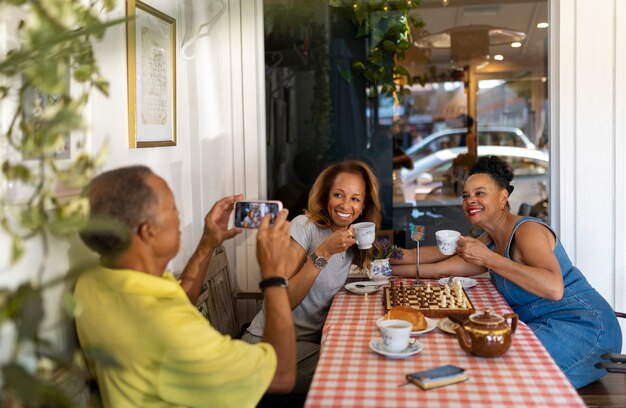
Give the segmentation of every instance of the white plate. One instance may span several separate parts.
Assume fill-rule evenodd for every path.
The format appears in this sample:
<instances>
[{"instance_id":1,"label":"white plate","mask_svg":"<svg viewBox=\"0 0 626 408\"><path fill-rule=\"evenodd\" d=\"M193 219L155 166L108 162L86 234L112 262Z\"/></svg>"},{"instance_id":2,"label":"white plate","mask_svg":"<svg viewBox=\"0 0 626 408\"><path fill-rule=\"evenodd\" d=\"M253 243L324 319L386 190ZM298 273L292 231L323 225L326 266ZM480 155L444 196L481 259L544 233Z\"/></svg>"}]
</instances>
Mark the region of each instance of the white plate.
<instances>
[{"instance_id":1,"label":"white plate","mask_svg":"<svg viewBox=\"0 0 626 408\"><path fill-rule=\"evenodd\" d=\"M405 358L418 353L422 350L424 346L419 341L415 341L411 344L404 350L400 352L393 353L385 350L382 343L382 339L372 339L369 344L370 349L371 349L377 353L390 358L394 358L398 359L401 358Z\"/></svg>"},{"instance_id":2,"label":"white plate","mask_svg":"<svg viewBox=\"0 0 626 408\"><path fill-rule=\"evenodd\" d=\"M464 277L454 277L453 276L452 281L456 281L456 280L460 281L462 287L467 289L472 287L476 285L477 283L475 279ZM449 278L442 278L438 280L439 285L444 285L450 283L450 284L453 282L449 282Z\"/></svg>"},{"instance_id":3,"label":"white plate","mask_svg":"<svg viewBox=\"0 0 626 408\"><path fill-rule=\"evenodd\" d=\"M441 330L447 333L451 334L456 335L455 329L458 325L457 323L453 322L448 318L446 318L439 321L438 326Z\"/></svg>"},{"instance_id":4,"label":"white plate","mask_svg":"<svg viewBox=\"0 0 626 408\"><path fill-rule=\"evenodd\" d=\"M349 283L345 285L345 289L355 294L363 295L364 294L370 294L379 291L384 286L385 282L360 281L356 282Z\"/></svg>"},{"instance_id":5,"label":"white plate","mask_svg":"<svg viewBox=\"0 0 626 408\"><path fill-rule=\"evenodd\" d=\"M437 327L437 320L432 319L427 317L425 317L427 325L426 329L416 331L412 331L411 334L412 336L419 335L432 331L433 329ZM384 316L378 319L376 323L377 326L380 330L380 322L384 320Z\"/></svg>"}]
</instances>

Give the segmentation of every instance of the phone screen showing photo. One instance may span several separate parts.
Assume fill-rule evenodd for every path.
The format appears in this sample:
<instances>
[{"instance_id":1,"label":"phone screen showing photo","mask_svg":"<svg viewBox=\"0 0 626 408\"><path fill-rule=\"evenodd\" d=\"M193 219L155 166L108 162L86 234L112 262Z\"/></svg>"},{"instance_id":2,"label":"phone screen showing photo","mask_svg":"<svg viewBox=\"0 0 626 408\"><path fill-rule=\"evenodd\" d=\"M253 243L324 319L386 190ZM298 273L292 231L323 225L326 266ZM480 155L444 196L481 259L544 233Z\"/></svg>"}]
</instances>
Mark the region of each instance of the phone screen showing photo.
<instances>
[{"instance_id":1,"label":"phone screen showing photo","mask_svg":"<svg viewBox=\"0 0 626 408\"><path fill-rule=\"evenodd\" d=\"M276 201L242 201L235 204L235 226L241 228L259 228L262 219L266 214L271 214L271 218L270 223L273 223L278 213L282 208L281 202Z\"/></svg>"}]
</instances>

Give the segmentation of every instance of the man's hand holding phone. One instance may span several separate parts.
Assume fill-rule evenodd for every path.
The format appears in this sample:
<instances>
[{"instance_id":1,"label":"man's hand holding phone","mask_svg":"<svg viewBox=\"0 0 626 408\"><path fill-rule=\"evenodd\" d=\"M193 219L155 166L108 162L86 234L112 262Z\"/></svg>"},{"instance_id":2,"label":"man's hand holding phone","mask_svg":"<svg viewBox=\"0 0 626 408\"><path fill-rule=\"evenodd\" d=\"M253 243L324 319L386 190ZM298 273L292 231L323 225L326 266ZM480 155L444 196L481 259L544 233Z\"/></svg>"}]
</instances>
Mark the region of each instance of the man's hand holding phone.
<instances>
[{"instance_id":1,"label":"man's hand holding phone","mask_svg":"<svg viewBox=\"0 0 626 408\"><path fill-rule=\"evenodd\" d=\"M262 279L278 276L283 277L287 277L287 271L288 259L285 255L285 248L289 247L290 243L290 234L289 221L287 220L288 210L280 210L275 218L273 225L270 225L271 215L269 214L262 218L257 237L257 258L261 268Z\"/></svg>"}]
</instances>

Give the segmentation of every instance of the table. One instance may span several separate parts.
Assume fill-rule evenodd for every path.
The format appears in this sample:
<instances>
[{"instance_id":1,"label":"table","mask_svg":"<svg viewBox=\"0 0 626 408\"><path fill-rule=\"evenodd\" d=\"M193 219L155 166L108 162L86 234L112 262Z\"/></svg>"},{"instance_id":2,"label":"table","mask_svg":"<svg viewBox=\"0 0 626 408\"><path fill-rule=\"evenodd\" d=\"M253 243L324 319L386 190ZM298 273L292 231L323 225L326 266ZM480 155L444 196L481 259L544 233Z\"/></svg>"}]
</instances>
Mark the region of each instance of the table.
<instances>
[{"instance_id":1,"label":"table","mask_svg":"<svg viewBox=\"0 0 626 408\"><path fill-rule=\"evenodd\" d=\"M370 350L369 341L381 336L374 322L383 314L382 291L365 296L352 294L344 289L335 296L323 330L320 360L304 407L380 407L384 406L464 407L585 407L583 402L531 330L520 321L511 348L504 356L491 359L476 357L461 349L455 336L436 329L417 338L425 347L420 353L405 359L395 360L383 357ZM411 384L403 386L406 374L444 364L453 364L467 369L471 378L467 381L425 391ZM488 308L499 314L510 313L511 309L488 278L477 278L478 284L467 292L477 310ZM404 279L405 284L410 284L412 280Z\"/></svg>"}]
</instances>

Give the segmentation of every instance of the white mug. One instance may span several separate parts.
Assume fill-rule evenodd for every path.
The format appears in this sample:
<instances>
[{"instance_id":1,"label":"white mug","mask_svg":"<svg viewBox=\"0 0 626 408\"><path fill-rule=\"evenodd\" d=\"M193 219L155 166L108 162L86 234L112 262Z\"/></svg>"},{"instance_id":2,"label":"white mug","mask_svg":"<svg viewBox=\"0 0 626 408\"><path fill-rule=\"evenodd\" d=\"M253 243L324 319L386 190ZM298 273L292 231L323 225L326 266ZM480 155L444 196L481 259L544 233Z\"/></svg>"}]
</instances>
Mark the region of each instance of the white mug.
<instances>
[{"instance_id":1,"label":"white mug","mask_svg":"<svg viewBox=\"0 0 626 408\"><path fill-rule=\"evenodd\" d=\"M375 223L371 222L361 222L353 225L355 233L355 237L359 249L367 249L372 248L375 238Z\"/></svg>"},{"instance_id":2,"label":"white mug","mask_svg":"<svg viewBox=\"0 0 626 408\"><path fill-rule=\"evenodd\" d=\"M404 320L399 320L394 319L390 320L382 320L379 324L379 328L381 329L383 341L383 346L386 351L394 353L401 352L407 348L409 344L412 327L412 323Z\"/></svg>"},{"instance_id":3,"label":"white mug","mask_svg":"<svg viewBox=\"0 0 626 408\"><path fill-rule=\"evenodd\" d=\"M459 232L452 230L441 230L436 232L436 237L437 245L440 251L444 255L453 255L456 250L457 242L461 234Z\"/></svg>"}]
</instances>

